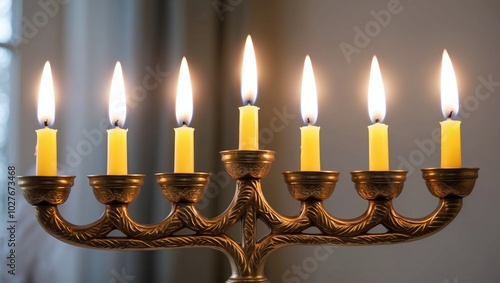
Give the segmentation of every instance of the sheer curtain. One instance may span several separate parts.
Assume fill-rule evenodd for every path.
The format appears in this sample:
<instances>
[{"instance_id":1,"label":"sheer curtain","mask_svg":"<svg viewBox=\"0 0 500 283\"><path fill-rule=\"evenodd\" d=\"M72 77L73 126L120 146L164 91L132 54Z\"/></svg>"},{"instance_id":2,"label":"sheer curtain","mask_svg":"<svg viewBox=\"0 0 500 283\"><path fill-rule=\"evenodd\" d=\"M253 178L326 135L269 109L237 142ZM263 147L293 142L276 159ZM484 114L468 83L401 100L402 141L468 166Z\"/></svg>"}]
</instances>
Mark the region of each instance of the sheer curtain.
<instances>
[{"instance_id":1,"label":"sheer curtain","mask_svg":"<svg viewBox=\"0 0 500 283\"><path fill-rule=\"evenodd\" d=\"M500 191L495 188L499 160L500 126L496 123L500 74L500 39L494 35L500 24L496 13L500 8L496 1L444 1L430 3L392 0L346 2L328 1L98 1L43 0L25 1L23 9L23 33L27 40L20 47L21 80L17 108L13 110L19 144L17 151L20 175L33 174L36 119L36 96L43 63L50 59L53 69L57 99L55 127L58 131L60 174L77 175L76 183L61 213L72 223L85 224L97 219L104 210L91 193L86 175L106 173L106 129L110 127L107 114L107 101L114 64L118 60L122 62L129 103L125 127L129 129L129 173L146 173L146 181L139 197L130 207L132 216L141 223L159 222L171 209L162 197L155 182L153 173L173 171L174 97L181 57L187 56L193 83L196 170L211 172L213 176L206 196L198 206L204 215L213 216L224 211L234 192L234 182L229 180L221 165L218 151L237 147L240 71L244 39L248 33L253 36L259 74L260 148L278 151L270 173L263 181L264 193L273 207L285 215L297 215L300 205L289 197L280 172L299 168L300 86L304 56L310 54L318 86L319 112L318 123L321 127L322 169L342 172L335 194L324 204L331 213L341 218L353 218L363 213L366 205L354 191L348 172L367 168L367 127L370 123L366 105L369 64L374 53L378 56L387 94L391 168L410 170L403 194L394 203L399 213L413 217L424 216L435 208L436 201L425 189L418 169L439 165L439 143L432 142L432 132L442 119L439 102L439 72L442 49L448 48L457 73L462 105L462 139L464 167L481 167L480 178L472 196L466 199L462 213L449 227L427 239L407 244L377 247L337 247L321 250L314 247L296 247L280 250L269 256L266 273L273 282L498 282L500 261L497 255L499 228L491 223L498 223ZM190 249L159 251L104 251L83 249L62 243L50 237L36 224L32 209L19 198L19 276L6 278L15 282L224 282L229 276L228 262L221 253L207 249ZM265 227L259 227L259 235L266 232Z\"/></svg>"}]
</instances>

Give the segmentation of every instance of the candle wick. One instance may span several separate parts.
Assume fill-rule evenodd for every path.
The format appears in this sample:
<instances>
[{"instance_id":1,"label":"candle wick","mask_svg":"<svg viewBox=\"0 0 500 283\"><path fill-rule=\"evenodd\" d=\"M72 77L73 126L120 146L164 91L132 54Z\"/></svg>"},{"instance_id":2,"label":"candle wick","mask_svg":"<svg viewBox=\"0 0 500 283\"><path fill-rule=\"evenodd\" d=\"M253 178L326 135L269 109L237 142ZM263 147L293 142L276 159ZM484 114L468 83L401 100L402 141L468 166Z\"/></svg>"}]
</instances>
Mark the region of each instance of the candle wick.
<instances>
[{"instance_id":1,"label":"candle wick","mask_svg":"<svg viewBox=\"0 0 500 283\"><path fill-rule=\"evenodd\" d=\"M307 123L309 127L311 125L310 118L307 118Z\"/></svg>"},{"instance_id":2,"label":"candle wick","mask_svg":"<svg viewBox=\"0 0 500 283\"><path fill-rule=\"evenodd\" d=\"M251 101L250 99L247 103L247 106L251 106L252 104L251 105Z\"/></svg>"},{"instance_id":3,"label":"candle wick","mask_svg":"<svg viewBox=\"0 0 500 283\"><path fill-rule=\"evenodd\" d=\"M184 120L182 123L182 126L187 126L187 124Z\"/></svg>"},{"instance_id":4,"label":"candle wick","mask_svg":"<svg viewBox=\"0 0 500 283\"><path fill-rule=\"evenodd\" d=\"M453 111L450 111L449 116L448 114L448 119L451 119L452 117Z\"/></svg>"},{"instance_id":5,"label":"candle wick","mask_svg":"<svg viewBox=\"0 0 500 283\"><path fill-rule=\"evenodd\" d=\"M118 122L119 122L118 118L114 123L115 128L116 127L119 127Z\"/></svg>"},{"instance_id":6,"label":"candle wick","mask_svg":"<svg viewBox=\"0 0 500 283\"><path fill-rule=\"evenodd\" d=\"M47 127L48 127L48 121L46 118L44 121L44 126Z\"/></svg>"},{"instance_id":7,"label":"candle wick","mask_svg":"<svg viewBox=\"0 0 500 283\"><path fill-rule=\"evenodd\" d=\"M375 123L379 123L380 120L377 118L376 120L375 118Z\"/></svg>"}]
</instances>

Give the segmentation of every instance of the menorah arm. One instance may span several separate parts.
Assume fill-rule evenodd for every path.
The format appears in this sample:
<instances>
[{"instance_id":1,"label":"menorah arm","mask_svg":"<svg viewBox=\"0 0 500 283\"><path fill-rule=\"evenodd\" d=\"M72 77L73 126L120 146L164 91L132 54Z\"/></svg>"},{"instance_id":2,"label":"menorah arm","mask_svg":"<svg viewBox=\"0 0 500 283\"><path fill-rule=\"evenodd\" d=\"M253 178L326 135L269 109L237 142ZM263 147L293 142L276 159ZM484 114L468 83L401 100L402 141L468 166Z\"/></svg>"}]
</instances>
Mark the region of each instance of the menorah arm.
<instances>
[{"instance_id":1,"label":"menorah arm","mask_svg":"<svg viewBox=\"0 0 500 283\"><path fill-rule=\"evenodd\" d=\"M343 219L339 219L329 214L325 209L322 202L308 202L307 209L309 217L318 229L326 235L345 236L357 236L365 233L382 222L382 221L387 215L391 209L390 201L384 200L370 200L369 205L365 213L357 218L345 220Z\"/></svg>"},{"instance_id":2,"label":"menorah arm","mask_svg":"<svg viewBox=\"0 0 500 283\"><path fill-rule=\"evenodd\" d=\"M389 216L383 221L383 225L391 232L395 232L405 234L412 235L412 241L435 233L447 226L458 214L462 206L463 201L462 198L446 198L440 200L439 204L435 211L425 217L417 219L409 219L398 214L395 210L391 210Z\"/></svg>"},{"instance_id":3,"label":"menorah arm","mask_svg":"<svg viewBox=\"0 0 500 283\"><path fill-rule=\"evenodd\" d=\"M34 207L36 217L41 226L50 234L56 238L66 242L74 244L74 242L80 243L105 236L115 228L105 213L95 222L81 226L72 224L65 220L60 214L57 206L63 204L68 198L74 182L74 176L25 176L18 178L23 194L28 202Z\"/></svg>"},{"instance_id":4,"label":"menorah arm","mask_svg":"<svg viewBox=\"0 0 500 283\"><path fill-rule=\"evenodd\" d=\"M257 243L257 246L249 261L252 268L259 272L263 272L264 264L268 256L277 249L289 246L300 245L329 245L342 246L340 245L351 246L369 245L380 244L393 244L410 240L411 236L397 233L385 233L383 234L367 234L351 237L308 234L295 234L291 235L287 234L270 234Z\"/></svg>"},{"instance_id":5,"label":"menorah arm","mask_svg":"<svg viewBox=\"0 0 500 283\"><path fill-rule=\"evenodd\" d=\"M183 228L182 223L178 216L179 212L178 206L174 206L170 215L160 222L152 224L141 224L134 221L128 213L128 209L126 204L118 204L114 205L106 205L106 215L115 228L122 232L127 236L143 240L147 240L156 239L168 236Z\"/></svg>"},{"instance_id":6,"label":"menorah arm","mask_svg":"<svg viewBox=\"0 0 500 283\"><path fill-rule=\"evenodd\" d=\"M462 206L463 198L467 196L471 193L478 175L478 168L428 168L422 170L423 177L431 194L440 199L440 203L435 211L426 217L415 219L411 219L401 216L392 208L388 218L383 221L383 225L390 231L412 235L412 241L428 235L434 234L449 224L458 214Z\"/></svg>"},{"instance_id":7,"label":"menorah arm","mask_svg":"<svg viewBox=\"0 0 500 283\"><path fill-rule=\"evenodd\" d=\"M298 233L307 228L311 226L311 222L307 214L308 214L305 204L303 202L300 214L295 218L283 216L272 208L266 200L261 188L260 182L255 184L255 189L257 193L256 204L258 208L258 214L261 219L274 231L282 233Z\"/></svg>"},{"instance_id":8,"label":"menorah arm","mask_svg":"<svg viewBox=\"0 0 500 283\"><path fill-rule=\"evenodd\" d=\"M250 274L249 266L246 262L246 258L242 249L237 242L226 235L220 235L216 236L208 235L185 235L181 236L170 236L152 240L145 240L126 238L115 238L93 239L76 243L74 240L65 242L78 246L96 249L119 250L160 250L180 248L211 248L223 252L227 257L234 273L241 274Z\"/></svg>"},{"instance_id":9,"label":"menorah arm","mask_svg":"<svg viewBox=\"0 0 500 283\"><path fill-rule=\"evenodd\" d=\"M263 272L263 264L270 253L276 249L291 245L362 245L391 244L416 240L433 234L447 226L458 214L462 205L462 199L471 193L478 175L478 168L429 168L423 170L423 177L430 192L441 200L437 209L427 217L416 219L405 218L397 213L392 206L392 200L399 195L403 187L406 172L398 170L377 172L363 171L357 171L351 172L358 194L370 203L368 210L361 217L351 220L339 220L328 214L322 206L322 201L331 194L333 188L327 178L335 179L335 173L291 172L285 172L285 178L290 192L294 198L306 204L309 216L316 227L321 230L322 234L286 234L273 232L259 241L250 259L250 264L257 273ZM370 233L370 229L380 223L388 230L380 233Z\"/></svg>"},{"instance_id":10,"label":"menorah arm","mask_svg":"<svg viewBox=\"0 0 500 283\"><path fill-rule=\"evenodd\" d=\"M82 226L72 224L65 220L60 214L56 205L34 205L35 215L40 224L49 234L62 241L74 244L75 242L80 243L105 236L115 228L109 219L105 213L95 222L85 225L80 225Z\"/></svg>"},{"instance_id":11,"label":"menorah arm","mask_svg":"<svg viewBox=\"0 0 500 283\"><path fill-rule=\"evenodd\" d=\"M206 218L199 214L194 205L188 205L184 206L180 209L178 214L185 227L204 235L218 235L223 233L230 227L240 220L243 215L248 208L254 197L254 190L253 192L254 182L246 182L238 181L237 183L235 195L228 208L220 215L214 218Z\"/></svg>"}]
</instances>

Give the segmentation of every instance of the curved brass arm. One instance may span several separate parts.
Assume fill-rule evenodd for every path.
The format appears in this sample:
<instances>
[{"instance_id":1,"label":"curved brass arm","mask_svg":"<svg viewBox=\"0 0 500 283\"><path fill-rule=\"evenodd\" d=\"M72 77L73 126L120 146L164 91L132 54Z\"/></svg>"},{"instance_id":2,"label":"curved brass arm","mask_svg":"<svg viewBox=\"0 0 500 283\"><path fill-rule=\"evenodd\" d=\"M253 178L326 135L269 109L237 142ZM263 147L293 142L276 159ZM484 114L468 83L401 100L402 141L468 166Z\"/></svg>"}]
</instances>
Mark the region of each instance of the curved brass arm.
<instances>
[{"instance_id":1,"label":"curved brass arm","mask_svg":"<svg viewBox=\"0 0 500 283\"><path fill-rule=\"evenodd\" d=\"M271 234L265 237L257 244L256 248L249 261L249 264L254 271L258 274L262 273L267 257L274 251L280 248L297 245L334 245L355 246L381 244L392 244L407 241L411 238L411 236L402 234L392 233L387 234L368 234L352 237L318 235L314 234L295 234L291 235L285 234Z\"/></svg>"},{"instance_id":2,"label":"curved brass arm","mask_svg":"<svg viewBox=\"0 0 500 283\"><path fill-rule=\"evenodd\" d=\"M410 235L412 240L415 240L435 233L447 226L458 214L462 206L462 198L444 198L446 199L441 199L439 204L435 211L428 215L428 216L416 219L411 219L400 215L392 208L389 215L383 222L383 225L388 229L390 233L398 233Z\"/></svg>"},{"instance_id":3,"label":"curved brass arm","mask_svg":"<svg viewBox=\"0 0 500 283\"><path fill-rule=\"evenodd\" d=\"M298 233L307 228L311 226L311 222L307 215L306 205L302 204L301 212L297 217L293 218L284 216L279 213L272 208L267 201L262 191L260 183L256 187L257 198L256 199L256 205L258 208L258 214L261 219L269 226L274 233Z\"/></svg>"},{"instance_id":4,"label":"curved brass arm","mask_svg":"<svg viewBox=\"0 0 500 283\"><path fill-rule=\"evenodd\" d=\"M448 225L458 214L462 205L462 198L446 198L441 200L438 208L428 216L420 219L408 219L396 213L389 200L377 201L371 200L367 211L360 217L350 220L339 220L329 215L324 209L321 202L307 203L308 210L314 218L313 223L324 233L320 235L314 234L269 234L256 244L256 248L249 261L252 269L259 271L263 270L265 260L271 252L282 247L293 245L360 245L389 244L412 241L434 234ZM379 224L384 225L389 231L377 234L370 234L368 230ZM327 230L320 224L327 226Z\"/></svg>"},{"instance_id":5,"label":"curved brass arm","mask_svg":"<svg viewBox=\"0 0 500 283\"><path fill-rule=\"evenodd\" d=\"M384 200L371 200L365 213L357 218L346 220L337 218L329 214L324 208L322 202L318 202L308 203L307 207L309 216L317 228L326 235L345 236L349 236L351 237L360 235L365 233L377 225L381 223L391 209L390 201Z\"/></svg>"},{"instance_id":6,"label":"curved brass arm","mask_svg":"<svg viewBox=\"0 0 500 283\"><path fill-rule=\"evenodd\" d=\"M127 205L123 204L121 205L106 205L106 209L105 214L116 229L122 232L127 236L143 240L152 240L168 236L183 228L182 223L178 216L179 207L174 206L170 215L160 222L152 224L142 224L138 223L132 219L128 212Z\"/></svg>"},{"instance_id":7,"label":"curved brass arm","mask_svg":"<svg viewBox=\"0 0 500 283\"><path fill-rule=\"evenodd\" d=\"M246 185L240 181L237 181L236 192L229 206L222 214L211 219L206 218L199 214L194 205L185 205L178 213L180 218L185 226L185 227L204 235L218 235L223 233L238 221L243 215L248 208L253 199L254 193L251 185Z\"/></svg>"},{"instance_id":8,"label":"curved brass arm","mask_svg":"<svg viewBox=\"0 0 500 283\"><path fill-rule=\"evenodd\" d=\"M141 240L124 238L115 238L95 239L84 242L81 246L92 248L116 250L116 249L139 250L157 250L162 249L185 248L195 247L202 248L202 247L215 249L224 253L227 257L230 263L232 271L239 274L248 274L249 272L248 266L245 264L246 258L240 246L232 239L226 235L216 236L196 235L188 236L171 236L158 239L145 241Z\"/></svg>"},{"instance_id":9,"label":"curved brass arm","mask_svg":"<svg viewBox=\"0 0 500 283\"><path fill-rule=\"evenodd\" d=\"M41 226L50 234L56 238L68 243L75 244L85 243L90 240L100 238L105 236L115 228L104 213L96 222L85 225L80 225L82 226L72 224L65 220L60 214L56 205L35 205L34 208L36 217Z\"/></svg>"}]
</instances>

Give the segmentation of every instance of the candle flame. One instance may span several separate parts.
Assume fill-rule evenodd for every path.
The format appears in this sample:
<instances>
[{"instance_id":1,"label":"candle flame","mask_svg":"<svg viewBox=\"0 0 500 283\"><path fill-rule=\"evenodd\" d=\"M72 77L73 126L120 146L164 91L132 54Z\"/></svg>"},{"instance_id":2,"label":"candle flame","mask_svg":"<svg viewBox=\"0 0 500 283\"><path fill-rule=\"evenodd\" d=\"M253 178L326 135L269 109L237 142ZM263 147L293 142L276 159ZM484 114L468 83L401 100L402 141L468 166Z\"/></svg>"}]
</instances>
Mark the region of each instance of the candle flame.
<instances>
[{"instance_id":1,"label":"candle flame","mask_svg":"<svg viewBox=\"0 0 500 283\"><path fill-rule=\"evenodd\" d=\"M184 56L181 63L179 76L177 88L176 103L176 115L177 121L179 125L188 125L191 121L193 113L193 98L191 81L189 71L187 60Z\"/></svg>"},{"instance_id":2,"label":"candle flame","mask_svg":"<svg viewBox=\"0 0 500 283\"><path fill-rule=\"evenodd\" d=\"M53 124L55 117L55 102L53 81L52 77L51 68L49 61L47 61L44 66L43 70L39 89L38 102L38 108L37 113L38 121L42 124L49 126Z\"/></svg>"},{"instance_id":3,"label":"candle flame","mask_svg":"<svg viewBox=\"0 0 500 283\"><path fill-rule=\"evenodd\" d=\"M458 115L459 107L459 101L457 83L452 63L447 51L446 52L446 48L443 53L442 61L441 78L441 104L442 112L445 118L453 118Z\"/></svg>"},{"instance_id":4,"label":"candle flame","mask_svg":"<svg viewBox=\"0 0 500 283\"><path fill-rule=\"evenodd\" d=\"M118 60L115 66L110 92L109 101L109 118L112 125L121 127L124 125L126 117L126 98L124 82L121 64Z\"/></svg>"},{"instance_id":5,"label":"candle flame","mask_svg":"<svg viewBox=\"0 0 500 283\"><path fill-rule=\"evenodd\" d=\"M318 114L318 105L317 92L314 74L311 61L308 54L305 58L303 73L302 81L301 100L301 112L303 120L307 124L315 124Z\"/></svg>"},{"instance_id":6,"label":"candle flame","mask_svg":"<svg viewBox=\"0 0 500 283\"><path fill-rule=\"evenodd\" d=\"M254 104L257 97L258 86L256 60L255 53L252 40L250 35L248 35L246 41L244 52L242 70L242 75L241 94L244 106L249 103Z\"/></svg>"},{"instance_id":7,"label":"candle flame","mask_svg":"<svg viewBox=\"0 0 500 283\"><path fill-rule=\"evenodd\" d=\"M386 114L386 104L384 87L381 73L378 61L375 55L372 60L370 75L368 95L368 109L370 118L373 123L379 122L383 122Z\"/></svg>"}]
</instances>

